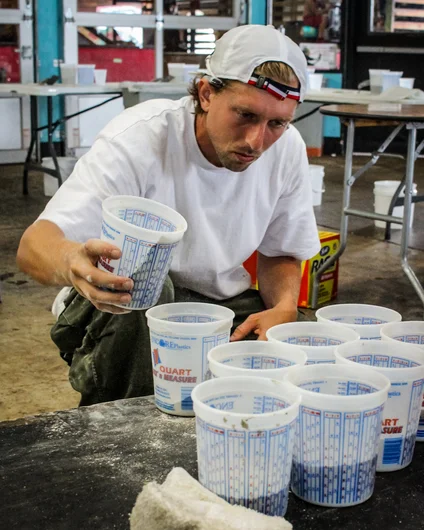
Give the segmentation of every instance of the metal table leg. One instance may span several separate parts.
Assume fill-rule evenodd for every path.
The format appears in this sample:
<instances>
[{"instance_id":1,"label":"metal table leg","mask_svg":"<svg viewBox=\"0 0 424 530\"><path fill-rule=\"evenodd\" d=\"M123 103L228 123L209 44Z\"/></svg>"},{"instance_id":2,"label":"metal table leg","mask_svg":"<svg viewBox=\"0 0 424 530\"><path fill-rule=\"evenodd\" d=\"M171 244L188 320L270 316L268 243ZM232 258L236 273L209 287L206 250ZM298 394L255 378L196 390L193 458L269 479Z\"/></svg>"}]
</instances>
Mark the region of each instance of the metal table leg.
<instances>
[{"instance_id":1,"label":"metal table leg","mask_svg":"<svg viewBox=\"0 0 424 530\"><path fill-rule=\"evenodd\" d=\"M412 284L423 304L424 304L424 290L421 284L408 262L408 248L410 232L410 224L412 204L413 185L415 158L415 149L417 132L414 124L408 124L408 143L406 169L405 182L404 214L403 219L401 242L401 262L403 270Z\"/></svg>"},{"instance_id":2,"label":"metal table leg","mask_svg":"<svg viewBox=\"0 0 424 530\"><path fill-rule=\"evenodd\" d=\"M38 131L37 128L37 101L35 96L30 96L31 136L30 144L24 164L23 181L23 194L28 196L28 173L30 168L32 153L36 144Z\"/></svg>"},{"instance_id":3,"label":"metal table leg","mask_svg":"<svg viewBox=\"0 0 424 530\"><path fill-rule=\"evenodd\" d=\"M49 151L54 163L55 168L56 176L58 180L58 186L60 187L63 183L62 181L60 169L58 162L56 153L53 142L53 134L57 126L53 125L53 104L52 97L47 97L48 113L48 143Z\"/></svg>"},{"instance_id":4,"label":"metal table leg","mask_svg":"<svg viewBox=\"0 0 424 530\"><path fill-rule=\"evenodd\" d=\"M343 202L341 217L340 236L340 246L337 252L320 267L317 271L314 278L311 303L312 308L316 308L318 303L318 299L319 283L321 275L336 262L338 258L342 255L346 247L348 232L348 214L344 211L349 208L351 187L353 185L352 172L352 165L355 129L355 124L354 119L350 119L348 124L346 148L345 161L344 181Z\"/></svg>"}]
</instances>

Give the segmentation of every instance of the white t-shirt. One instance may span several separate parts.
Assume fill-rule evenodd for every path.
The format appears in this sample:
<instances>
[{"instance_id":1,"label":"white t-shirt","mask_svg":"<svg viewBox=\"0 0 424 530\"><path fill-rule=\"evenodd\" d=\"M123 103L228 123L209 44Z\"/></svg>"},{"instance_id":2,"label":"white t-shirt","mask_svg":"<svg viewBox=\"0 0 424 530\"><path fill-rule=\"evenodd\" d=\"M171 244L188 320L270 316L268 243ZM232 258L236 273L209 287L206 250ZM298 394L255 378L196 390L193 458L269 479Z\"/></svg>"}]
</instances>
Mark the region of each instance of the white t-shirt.
<instances>
[{"instance_id":1,"label":"white t-shirt","mask_svg":"<svg viewBox=\"0 0 424 530\"><path fill-rule=\"evenodd\" d=\"M218 300L236 296L250 287L250 277L241 264L256 250L269 257L292 256L300 260L310 258L319 251L319 241L312 203L305 145L295 127L290 127L279 140L245 171L235 172L212 165L202 154L195 138L193 102L191 96L176 100L151 100L128 109L111 121L98 136L89 152L78 161L72 174L50 201L38 219L49 220L60 227L68 239L83 242L90 238L100 238L102 214L101 201L112 195L132 195L150 198L174 208L187 219L188 229L175 252L170 272L171 277L175 284Z\"/></svg>"}]
</instances>

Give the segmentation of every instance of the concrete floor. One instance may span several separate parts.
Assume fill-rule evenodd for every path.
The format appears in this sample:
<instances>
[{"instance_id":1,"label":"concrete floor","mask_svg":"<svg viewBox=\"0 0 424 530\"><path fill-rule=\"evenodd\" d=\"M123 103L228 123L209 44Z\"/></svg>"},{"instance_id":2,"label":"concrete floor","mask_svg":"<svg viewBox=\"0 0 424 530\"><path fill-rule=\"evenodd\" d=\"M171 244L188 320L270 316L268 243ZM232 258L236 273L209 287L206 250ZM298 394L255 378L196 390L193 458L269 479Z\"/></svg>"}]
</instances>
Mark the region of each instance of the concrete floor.
<instances>
[{"instance_id":1,"label":"concrete floor","mask_svg":"<svg viewBox=\"0 0 424 530\"><path fill-rule=\"evenodd\" d=\"M39 285L17 270L15 256L20 237L27 226L37 218L47 201L43 194L41 174L33 173L30 177L30 196L24 197L21 192L21 166L0 166L0 246L2 253L0 268L2 299L0 306L0 357L2 368L0 372L0 421L38 413L76 407L80 396L71 389L67 377L68 367L61 359L49 336L49 330L54 321L49 309L58 289ZM400 268L399 255L399 231L395 231L391 243L384 242L382 229L374 229L372 221L353 219L350 225L351 230L347 249L341 260L338 303L353 302L370 303L390 307L400 312L405 320L423 319L423 308L415 292ZM343 157L324 157L310 162L324 165L326 169L325 184L326 189L322 206L316 208L317 221L322 228L338 229L342 191ZM362 176L352 193L353 206L372 209L372 190L374 179L401 179L403 162L397 159L386 158L367 175ZM417 204L410 256L418 278L424 283L424 204ZM424 160L418 160L415 180L419 190L424 191ZM314 311L303 310L304 318L313 319ZM355 158L356 165L365 163L365 158Z\"/></svg>"}]
</instances>

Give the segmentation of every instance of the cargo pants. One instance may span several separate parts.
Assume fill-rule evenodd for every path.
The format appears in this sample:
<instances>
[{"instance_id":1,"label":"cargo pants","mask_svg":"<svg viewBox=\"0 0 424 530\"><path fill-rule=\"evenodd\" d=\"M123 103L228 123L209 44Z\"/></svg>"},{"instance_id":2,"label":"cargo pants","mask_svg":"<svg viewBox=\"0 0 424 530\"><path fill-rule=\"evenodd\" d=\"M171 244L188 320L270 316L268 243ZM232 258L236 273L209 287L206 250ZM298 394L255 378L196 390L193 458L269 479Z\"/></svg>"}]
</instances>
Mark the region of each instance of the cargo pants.
<instances>
[{"instance_id":1,"label":"cargo pants","mask_svg":"<svg viewBox=\"0 0 424 530\"><path fill-rule=\"evenodd\" d=\"M154 393L149 332L145 311L133 311L127 314L112 314L99 311L86 299L72 289L65 302L65 307L51 331L51 338L59 349L61 357L70 365L69 379L73 388L81 394L80 406L127 398L149 395ZM198 293L182 288L174 287L171 280L167 278L158 304L177 302L198 302L218 304L232 309L235 314L233 330L245 320L250 314L263 311L265 307L258 291L250 289L235 297L221 301L213 300Z\"/></svg>"}]
</instances>

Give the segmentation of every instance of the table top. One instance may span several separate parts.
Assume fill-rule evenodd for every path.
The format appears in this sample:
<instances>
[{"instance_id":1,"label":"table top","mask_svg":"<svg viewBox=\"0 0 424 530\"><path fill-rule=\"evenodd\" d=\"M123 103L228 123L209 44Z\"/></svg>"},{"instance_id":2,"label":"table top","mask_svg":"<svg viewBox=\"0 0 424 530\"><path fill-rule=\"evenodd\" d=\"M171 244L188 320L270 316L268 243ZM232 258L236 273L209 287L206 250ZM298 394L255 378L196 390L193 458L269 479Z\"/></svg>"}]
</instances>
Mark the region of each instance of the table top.
<instances>
[{"instance_id":1,"label":"table top","mask_svg":"<svg viewBox=\"0 0 424 530\"><path fill-rule=\"evenodd\" d=\"M172 468L181 466L197 479L195 423L194 418L180 418L161 413L156 409L153 398L130 399L0 423L0 527L10 530L34 530L129 529L128 516L144 483L153 480L162 482ZM417 444L414 461L408 468L394 473L378 473L373 497L365 503L352 508L334 509L313 506L290 494L288 511L286 517L293 525L295 530L374 530L379 527L388 530L417 530L423 524L424 484L424 444Z\"/></svg>"},{"instance_id":2,"label":"table top","mask_svg":"<svg viewBox=\"0 0 424 530\"><path fill-rule=\"evenodd\" d=\"M382 93L376 95L367 90L342 89L334 88L323 88L320 90L308 90L305 97L305 101L321 103L342 104L361 104L366 105L371 104L394 103L399 103L411 105L424 105L424 92L417 89L406 89L402 87L393 87Z\"/></svg>"},{"instance_id":3,"label":"table top","mask_svg":"<svg viewBox=\"0 0 424 530\"><path fill-rule=\"evenodd\" d=\"M387 120L411 122L424 122L424 105L413 105L399 104L383 103L375 104L363 105L352 104L332 105L325 106L320 109L320 112L325 115L350 118L379 120Z\"/></svg>"},{"instance_id":4,"label":"table top","mask_svg":"<svg viewBox=\"0 0 424 530\"><path fill-rule=\"evenodd\" d=\"M11 83L9 84L0 84L0 94L22 96L52 96L104 94L120 94L122 91L120 83L107 83L103 85L69 85L61 84L47 85L31 84Z\"/></svg>"}]
</instances>

